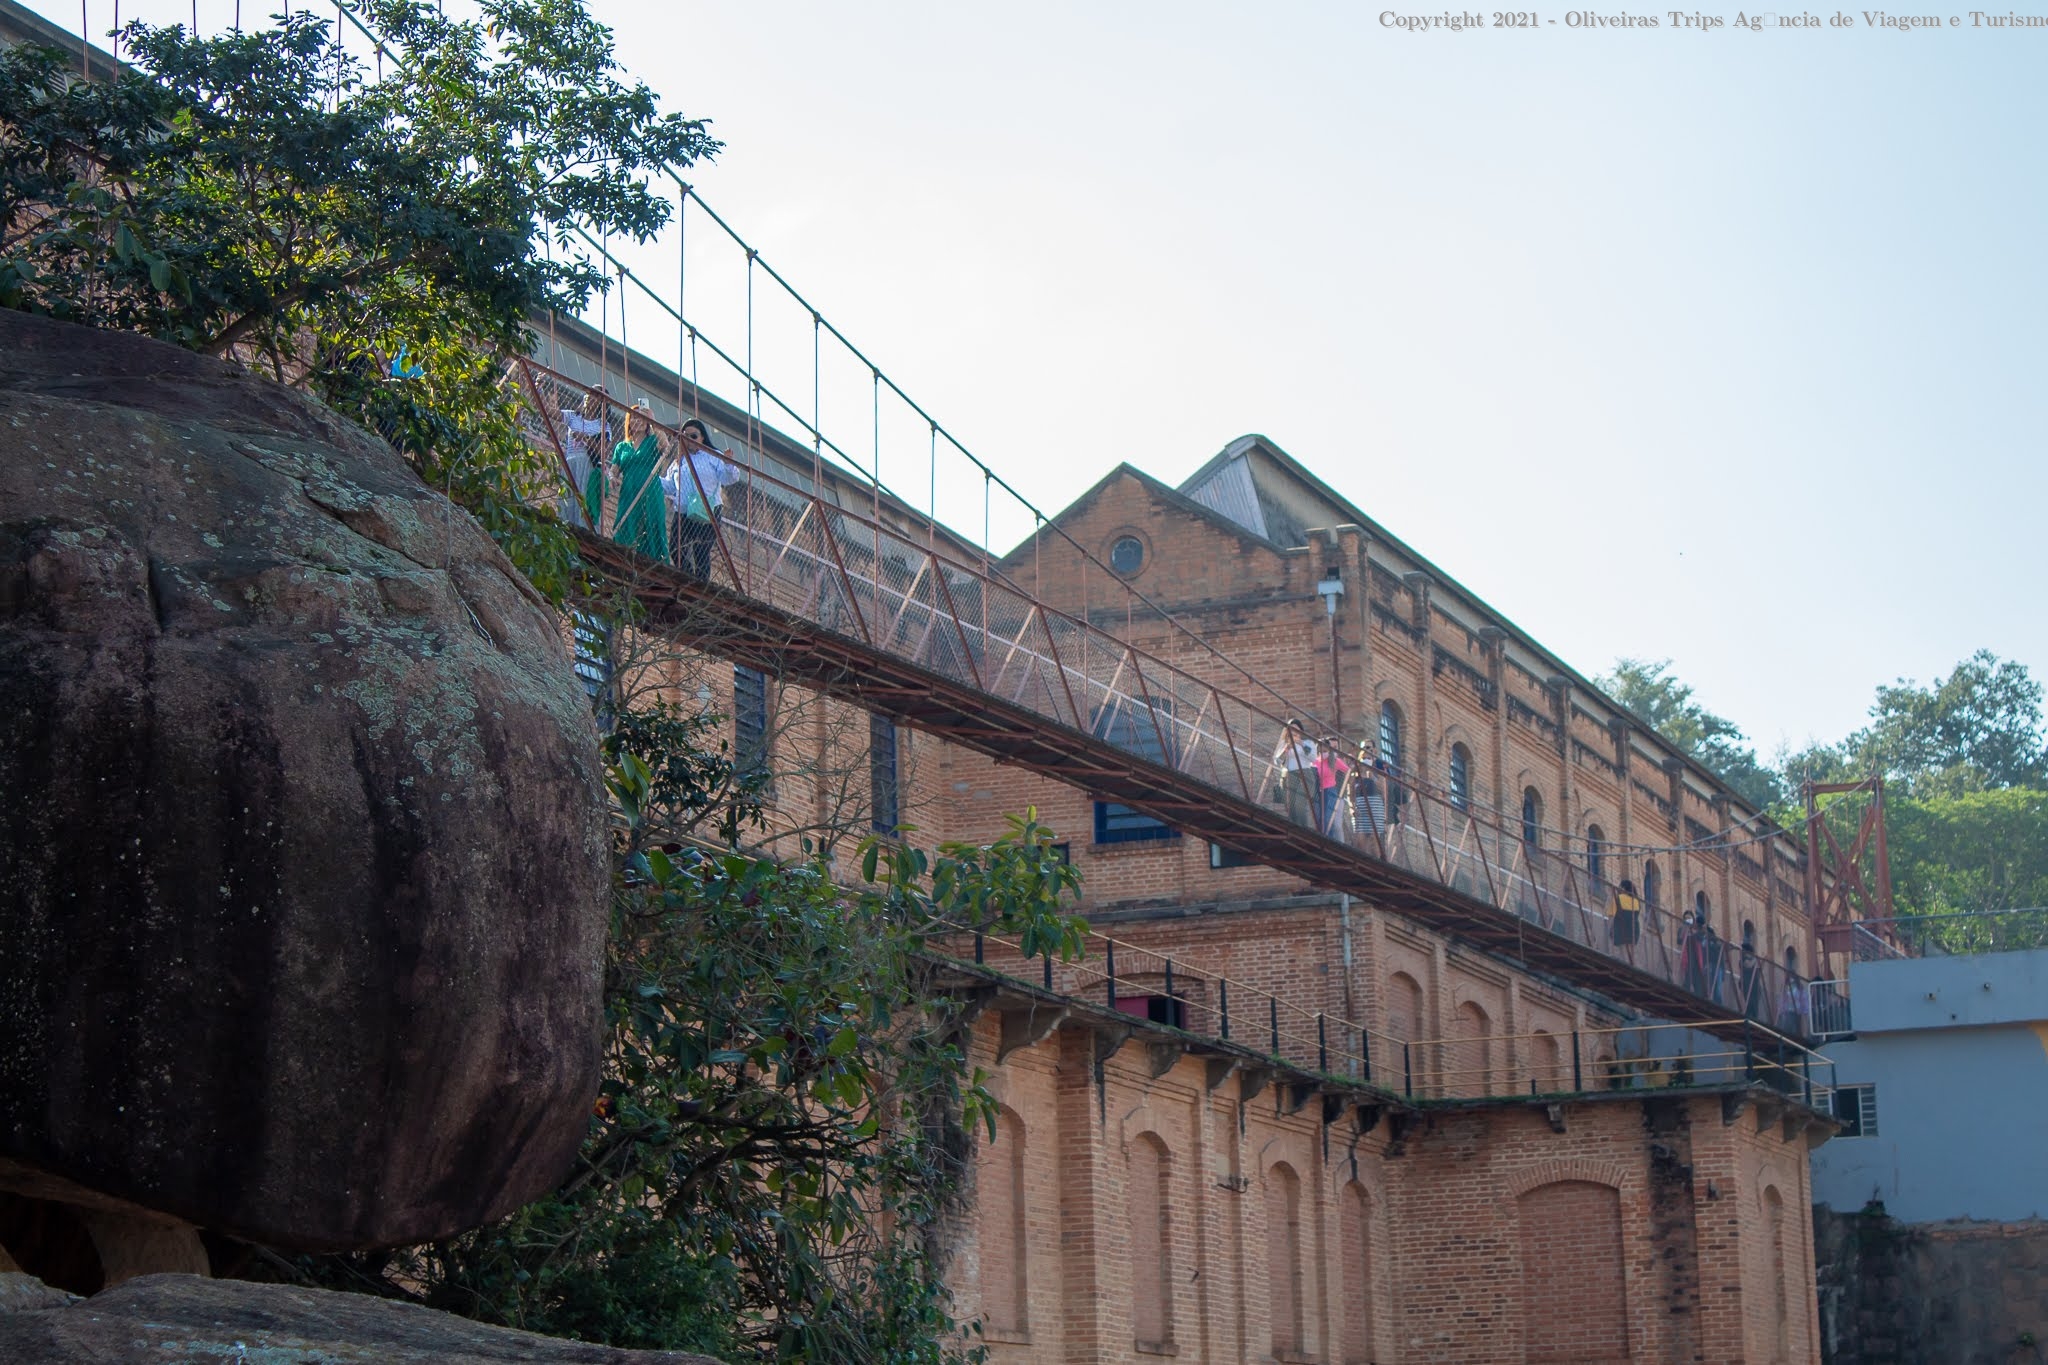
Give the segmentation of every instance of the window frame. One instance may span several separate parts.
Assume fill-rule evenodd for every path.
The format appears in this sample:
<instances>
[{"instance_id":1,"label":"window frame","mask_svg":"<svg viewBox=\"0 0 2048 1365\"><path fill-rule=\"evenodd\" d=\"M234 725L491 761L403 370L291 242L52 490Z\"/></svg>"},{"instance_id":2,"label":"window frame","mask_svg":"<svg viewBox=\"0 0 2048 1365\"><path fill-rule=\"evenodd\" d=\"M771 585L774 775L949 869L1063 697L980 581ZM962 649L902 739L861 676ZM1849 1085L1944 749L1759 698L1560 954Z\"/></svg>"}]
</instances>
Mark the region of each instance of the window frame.
<instances>
[{"instance_id":1,"label":"window frame","mask_svg":"<svg viewBox=\"0 0 2048 1365\"><path fill-rule=\"evenodd\" d=\"M768 721L768 681L765 672L740 665L734 665L732 722L734 729L732 766L735 777L749 776L765 771L768 764L770 737Z\"/></svg>"},{"instance_id":2,"label":"window frame","mask_svg":"<svg viewBox=\"0 0 2048 1365\"><path fill-rule=\"evenodd\" d=\"M900 735L897 726L887 717L871 711L869 756L871 828L888 837L896 837L901 828Z\"/></svg>"},{"instance_id":3,"label":"window frame","mask_svg":"<svg viewBox=\"0 0 2048 1365\"><path fill-rule=\"evenodd\" d=\"M1126 532L1113 538L1106 557L1111 571L1124 578L1130 578L1143 570L1148 557L1148 551L1144 541L1136 535ZM1118 552L1126 545L1135 547L1136 559L1128 568L1118 564Z\"/></svg>"},{"instance_id":4,"label":"window frame","mask_svg":"<svg viewBox=\"0 0 2048 1365\"><path fill-rule=\"evenodd\" d=\"M1869 1138L1880 1136L1875 1082L1839 1084L1834 1090L1831 1107L1836 1121L1844 1125L1842 1131L1836 1135L1837 1139ZM1853 1113L1844 1113L1845 1107L1852 1109ZM1851 1102L1846 1107L1844 1100Z\"/></svg>"},{"instance_id":5,"label":"window frame","mask_svg":"<svg viewBox=\"0 0 2048 1365\"><path fill-rule=\"evenodd\" d=\"M1261 866L1258 860L1214 842L1208 842L1208 866L1213 870L1226 870L1243 867Z\"/></svg>"},{"instance_id":6,"label":"window frame","mask_svg":"<svg viewBox=\"0 0 2048 1365\"><path fill-rule=\"evenodd\" d=\"M1175 737L1171 722L1172 710L1167 700L1128 696L1098 709L1090 728L1096 737L1136 757L1171 768L1176 766L1173 748ZM1160 843L1181 839L1181 830L1123 803L1098 799L1093 802L1093 842L1097 845Z\"/></svg>"},{"instance_id":7,"label":"window frame","mask_svg":"<svg viewBox=\"0 0 2048 1365\"><path fill-rule=\"evenodd\" d=\"M591 613L572 610L570 616L572 643L572 666L591 704L601 730L610 730L612 722L616 664L611 630L601 618Z\"/></svg>"},{"instance_id":8,"label":"window frame","mask_svg":"<svg viewBox=\"0 0 2048 1365\"><path fill-rule=\"evenodd\" d=\"M1110 845L1176 841L1182 838L1182 832L1160 820L1121 803L1098 800L1094 801L1093 842L1098 845Z\"/></svg>"}]
</instances>

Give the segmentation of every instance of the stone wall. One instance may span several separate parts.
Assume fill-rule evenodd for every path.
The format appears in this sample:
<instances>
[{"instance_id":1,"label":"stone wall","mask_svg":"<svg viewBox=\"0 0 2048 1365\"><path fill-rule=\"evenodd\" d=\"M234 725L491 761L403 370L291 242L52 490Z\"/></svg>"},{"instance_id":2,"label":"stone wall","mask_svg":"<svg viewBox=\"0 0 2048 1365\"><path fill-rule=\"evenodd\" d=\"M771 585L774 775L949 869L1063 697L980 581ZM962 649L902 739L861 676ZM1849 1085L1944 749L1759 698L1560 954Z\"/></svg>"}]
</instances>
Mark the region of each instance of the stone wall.
<instances>
[{"instance_id":1,"label":"stone wall","mask_svg":"<svg viewBox=\"0 0 2048 1365\"><path fill-rule=\"evenodd\" d=\"M1824 1360L1830 1365L2037 1365L2048 1358L2048 1221L1899 1224L1875 1203L1859 1213L1847 1214L1821 1208L1814 1211L1817 1276Z\"/></svg>"}]
</instances>

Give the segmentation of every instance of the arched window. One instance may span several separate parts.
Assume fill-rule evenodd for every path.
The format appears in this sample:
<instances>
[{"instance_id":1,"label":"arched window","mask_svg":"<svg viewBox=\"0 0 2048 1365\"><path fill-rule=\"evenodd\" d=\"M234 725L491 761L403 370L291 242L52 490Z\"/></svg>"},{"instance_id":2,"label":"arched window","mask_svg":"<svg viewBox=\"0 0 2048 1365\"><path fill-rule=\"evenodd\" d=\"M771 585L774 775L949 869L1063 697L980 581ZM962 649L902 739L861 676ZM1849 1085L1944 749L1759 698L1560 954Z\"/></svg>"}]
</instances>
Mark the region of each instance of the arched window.
<instances>
[{"instance_id":1,"label":"arched window","mask_svg":"<svg viewBox=\"0 0 2048 1365\"><path fill-rule=\"evenodd\" d=\"M1452 1097L1467 1097L1491 1094L1491 1062L1490 1019L1485 1009L1478 1002L1466 1001L1460 1004L1455 1016L1456 1038L1452 1051L1453 1060L1446 1078L1445 1093Z\"/></svg>"},{"instance_id":2,"label":"arched window","mask_svg":"<svg viewBox=\"0 0 2048 1365\"><path fill-rule=\"evenodd\" d=\"M1357 1181L1346 1184L1342 1200L1342 1258L1344 1362L1370 1362L1374 1357L1372 1251L1372 1209L1370 1197Z\"/></svg>"},{"instance_id":3,"label":"arched window","mask_svg":"<svg viewBox=\"0 0 2048 1365\"><path fill-rule=\"evenodd\" d=\"M1567 1089L1568 1077L1564 1068L1562 1044L1557 1036L1542 1028L1534 1032L1531 1065L1537 1087L1546 1092L1560 1092Z\"/></svg>"},{"instance_id":4,"label":"arched window","mask_svg":"<svg viewBox=\"0 0 2048 1365\"><path fill-rule=\"evenodd\" d=\"M1140 1348L1160 1353L1173 1344L1172 1294L1175 1282L1169 1197L1171 1161L1163 1142L1150 1132L1139 1135L1131 1145L1129 1156L1128 1207L1133 1248L1141 1251L1132 1257L1133 1322L1134 1338Z\"/></svg>"},{"instance_id":5,"label":"arched window","mask_svg":"<svg viewBox=\"0 0 2048 1365\"><path fill-rule=\"evenodd\" d=\"M1388 981L1386 1028L1394 1037L1405 1042L1417 1040L1427 1036L1423 995L1421 987L1415 978L1404 972L1395 971Z\"/></svg>"},{"instance_id":6,"label":"arched window","mask_svg":"<svg viewBox=\"0 0 2048 1365\"><path fill-rule=\"evenodd\" d=\"M1536 789L1532 786L1526 788L1523 794L1521 810L1522 838L1525 844L1532 848L1541 847L1542 801Z\"/></svg>"},{"instance_id":7,"label":"arched window","mask_svg":"<svg viewBox=\"0 0 2048 1365\"><path fill-rule=\"evenodd\" d=\"M1661 908L1661 873L1653 860L1646 860L1643 871L1643 885L1642 894L1647 908L1653 910Z\"/></svg>"},{"instance_id":8,"label":"arched window","mask_svg":"<svg viewBox=\"0 0 2048 1365\"><path fill-rule=\"evenodd\" d=\"M1783 1199L1776 1186L1766 1186L1763 1195L1763 1219L1769 1246L1769 1269L1773 1292L1770 1304L1772 1327L1771 1333L1772 1357L1775 1362L1791 1359L1789 1300L1786 1281L1791 1258L1788 1254L1787 1223Z\"/></svg>"},{"instance_id":9,"label":"arched window","mask_svg":"<svg viewBox=\"0 0 2048 1365\"><path fill-rule=\"evenodd\" d=\"M1026 1330L1027 1281L1025 1152L1024 1127L1018 1115L1006 1107L998 1109L993 1140L985 1146L978 1176L980 1215L980 1269L984 1328L1000 1334L1019 1334Z\"/></svg>"},{"instance_id":10,"label":"arched window","mask_svg":"<svg viewBox=\"0 0 2048 1365\"><path fill-rule=\"evenodd\" d=\"M1449 798L1452 805L1460 811L1468 810L1470 802L1471 764L1469 750L1461 743L1454 743L1450 755L1449 786Z\"/></svg>"},{"instance_id":11,"label":"arched window","mask_svg":"<svg viewBox=\"0 0 2048 1365\"><path fill-rule=\"evenodd\" d=\"M1588 826L1587 837L1586 866L1590 878L1596 885L1604 880L1604 832L1598 824Z\"/></svg>"},{"instance_id":12,"label":"arched window","mask_svg":"<svg viewBox=\"0 0 2048 1365\"><path fill-rule=\"evenodd\" d=\"M1393 819L1398 823L1405 795L1404 787L1395 778L1402 772L1403 763L1401 715L1398 707L1391 701L1385 701L1380 708L1378 760L1388 774L1388 807Z\"/></svg>"},{"instance_id":13,"label":"arched window","mask_svg":"<svg viewBox=\"0 0 2048 1365\"><path fill-rule=\"evenodd\" d=\"M1291 1358L1301 1354L1303 1347L1303 1277L1300 1218L1300 1179L1289 1165L1279 1162L1268 1171L1267 1203L1268 1265L1271 1311L1271 1355L1276 1358Z\"/></svg>"},{"instance_id":14,"label":"arched window","mask_svg":"<svg viewBox=\"0 0 2048 1365\"><path fill-rule=\"evenodd\" d=\"M1626 1262L1619 1191L1607 1185L1569 1179L1536 1187L1517 1199L1523 1304L1542 1305L1542 1310L1524 1314L1524 1359L1535 1362L1639 1359L1631 1350Z\"/></svg>"}]
</instances>

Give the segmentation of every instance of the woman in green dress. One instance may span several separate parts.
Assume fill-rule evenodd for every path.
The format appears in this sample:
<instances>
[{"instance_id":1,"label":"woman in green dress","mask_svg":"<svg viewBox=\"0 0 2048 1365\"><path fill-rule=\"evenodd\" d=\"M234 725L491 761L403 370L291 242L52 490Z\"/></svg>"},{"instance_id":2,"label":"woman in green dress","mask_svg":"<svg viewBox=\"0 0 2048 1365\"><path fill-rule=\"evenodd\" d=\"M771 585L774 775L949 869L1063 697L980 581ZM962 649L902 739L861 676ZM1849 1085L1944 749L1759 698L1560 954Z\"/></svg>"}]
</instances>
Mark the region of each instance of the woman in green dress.
<instances>
[{"instance_id":1,"label":"woman in green dress","mask_svg":"<svg viewBox=\"0 0 2048 1365\"><path fill-rule=\"evenodd\" d=\"M666 562L669 554L668 523L670 514L666 494L659 477L664 454L659 436L654 430L650 410L641 403L627 417L624 440L617 445L611 459L620 472L618 495L619 516L612 532L613 540L653 559ZM594 470L586 498L594 488L600 501L602 496L601 473Z\"/></svg>"}]
</instances>

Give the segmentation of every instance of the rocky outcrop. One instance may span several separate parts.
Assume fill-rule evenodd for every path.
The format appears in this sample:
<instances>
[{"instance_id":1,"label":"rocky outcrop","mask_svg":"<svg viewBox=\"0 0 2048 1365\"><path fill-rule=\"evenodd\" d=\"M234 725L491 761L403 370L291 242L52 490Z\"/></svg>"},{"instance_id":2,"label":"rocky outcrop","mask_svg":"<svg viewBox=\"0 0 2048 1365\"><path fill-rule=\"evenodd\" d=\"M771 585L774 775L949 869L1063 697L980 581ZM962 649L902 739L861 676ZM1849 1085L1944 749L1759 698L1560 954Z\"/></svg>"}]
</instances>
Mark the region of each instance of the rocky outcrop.
<instances>
[{"instance_id":1,"label":"rocky outcrop","mask_svg":"<svg viewBox=\"0 0 2048 1365\"><path fill-rule=\"evenodd\" d=\"M390 448L301 395L173 347L0 311L0 1157L146 1209L271 1245L330 1250L433 1238L490 1219L533 1197L563 1173L584 1131L596 1082L605 877L602 776L593 726L553 617L473 520L419 481Z\"/></svg>"},{"instance_id":2,"label":"rocky outcrop","mask_svg":"<svg viewBox=\"0 0 2048 1365\"><path fill-rule=\"evenodd\" d=\"M81 1301L43 1289L29 1277L0 1274L0 1359L25 1365L188 1365L200 1362L317 1362L321 1365L707 1365L718 1365L708 1357L683 1352L619 1350L488 1326L423 1308L360 1295L173 1275L149 1275ZM8 1281L27 1282L10 1296Z\"/></svg>"}]
</instances>

